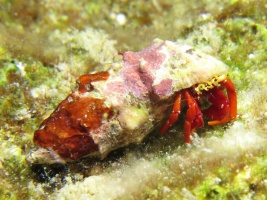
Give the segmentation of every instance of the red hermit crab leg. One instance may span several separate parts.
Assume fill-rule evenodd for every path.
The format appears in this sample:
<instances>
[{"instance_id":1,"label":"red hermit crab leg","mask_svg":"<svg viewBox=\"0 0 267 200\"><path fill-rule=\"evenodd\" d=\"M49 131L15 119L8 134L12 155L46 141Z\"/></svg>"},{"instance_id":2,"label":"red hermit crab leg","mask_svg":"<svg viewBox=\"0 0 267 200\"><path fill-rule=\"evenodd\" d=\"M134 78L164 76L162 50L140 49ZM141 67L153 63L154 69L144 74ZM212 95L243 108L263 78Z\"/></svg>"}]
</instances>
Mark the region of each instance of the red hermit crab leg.
<instances>
[{"instance_id":1,"label":"red hermit crab leg","mask_svg":"<svg viewBox=\"0 0 267 200\"><path fill-rule=\"evenodd\" d=\"M181 94L182 93L178 92L176 97L175 98L174 104L172 112L169 117L167 121L165 123L161 128L159 132L161 135L165 133L178 119L179 115L181 111L180 112L181 106Z\"/></svg>"},{"instance_id":2,"label":"red hermit crab leg","mask_svg":"<svg viewBox=\"0 0 267 200\"><path fill-rule=\"evenodd\" d=\"M197 102L196 101L189 93L189 92L185 90L183 93L184 93L184 97L188 106L188 109L186 113L186 117L184 129L185 142L189 144L191 140L190 139L191 133L197 128L203 127L204 126L204 122L202 116L202 114Z\"/></svg>"},{"instance_id":3,"label":"red hermit crab leg","mask_svg":"<svg viewBox=\"0 0 267 200\"><path fill-rule=\"evenodd\" d=\"M229 104L229 111L228 116L226 116L220 119L211 121L208 122L208 125L215 125L225 123L230 121L236 117L237 113L237 100L236 91L234 85L230 79L227 79L222 82L219 82L226 88Z\"/></svg>"},{"instance_id":4,"label":"red hermit crab leg","mask_svg":"<svg viewBox=\"0 0 267 200\"><path fill-rule=\"evenodd\" d=\"M196 128L203 127L204 123L202 116L202 114L197 102L196 101L189 93L187 90L182 90L182 95L185 100L187 105L188 105L188 109L186 113L186 118L184 130L185 140L186 143L190 143L190 136L191 134ZM159 132L160 134L164 134L178 119L178 117L180 113L181 103L181 93L179 92L176 97L173 108L172 113L171 113L169 118L168 119L162 127Z\"/></svg>"}]
</instances>

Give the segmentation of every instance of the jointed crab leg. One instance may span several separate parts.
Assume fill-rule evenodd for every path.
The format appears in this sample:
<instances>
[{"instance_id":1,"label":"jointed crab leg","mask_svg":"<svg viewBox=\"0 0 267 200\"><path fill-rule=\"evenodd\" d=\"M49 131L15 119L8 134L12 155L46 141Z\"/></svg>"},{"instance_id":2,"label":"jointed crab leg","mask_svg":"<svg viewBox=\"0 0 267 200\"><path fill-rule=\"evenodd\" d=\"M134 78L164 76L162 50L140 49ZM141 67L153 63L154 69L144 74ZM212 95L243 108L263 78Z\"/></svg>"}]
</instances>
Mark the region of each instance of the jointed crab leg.
<instances>
[{"instance_id":1,"label":"jointed crab leg","mask_svg":"<svg viewBox=\"0 0 267 200\"><path fill-rule=\"evenodd\" d=\"M204 124L202 117L202 114L197 102L196 101L189 93L188 91L184 90L183 89L182 94L179 92L176 97L171 115L162 127L159 132L160 134L164 134L178 119L180 113L181 105L181 101L182 95L185 100L187 105L188 105L188 109L186 113L185 128L184 126L185 141L186 143L190 143L190 137L191 133L196 129L194 128L202 127Z\"/></svg>"},{"instance_id":2,"label":"jointed crab leg","mask_svg":"<svg viewBox=\"0 0 267 200\"><path fill-rule=\"evenodd\" d=\"M185 90L184 93L184 97L188 106L188 109L186 113L186 117L184 129L185 142L188 143L190 143L190 136L191 134L196 128L203 127L204 123L202 116L202 114L197 102L196 101L189 93L189 92Z\"/></svg>"},{"instance_id":3,"label":"jointed crab leg","mask_svg":"<svg viewBox=\"0 0 267 200\"><path fill-rule=\"evenodd\" d=\"M220 119L211 121L208 122L208 125L215 125L225 123L230 121L236 117L237 113L237 100L236 91L234 85L230 79L227 79L221 83L224 87L225 86L227 93L229 105L229 112L228 116L226 116Z\"/></svg>"},{"instance_id":4,"label":"jointed crab leg","mask_svg":"<svg viewBox=\"0 0 267 200\"><path fill-rule=\"evenodd\" d=\"M178 119L179 115L181 111L180 112L181 106L181 94L182 93L178 92L176 97L175 98L175 99L172 112L169 117L167 121L165 123L161 128L159 132L161 135L165 133Z\"/></svg>"}]
</instances>

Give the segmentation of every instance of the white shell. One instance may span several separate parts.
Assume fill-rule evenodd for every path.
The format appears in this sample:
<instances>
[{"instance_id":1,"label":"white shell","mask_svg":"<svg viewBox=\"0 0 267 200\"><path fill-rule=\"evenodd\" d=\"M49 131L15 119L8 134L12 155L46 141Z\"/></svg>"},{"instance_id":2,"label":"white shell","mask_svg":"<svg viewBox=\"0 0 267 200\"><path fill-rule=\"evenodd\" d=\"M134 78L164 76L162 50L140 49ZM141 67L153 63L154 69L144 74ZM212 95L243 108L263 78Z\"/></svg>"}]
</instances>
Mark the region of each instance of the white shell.
<instances>
[{"instance_id":1,"label":"white shell","mask_svg":"<svg viewBox=\"0 0 267 200\"><path fill-rule=\"evenodd\" d=\"M170 41L164 41L156 38L153 42L160 44L162 44L160 52L167 56L161 69L156 71L155 74L156 79L154 82L155 85L164 79L169 78L173 80L173 90L178 91L184 89L203 82L210 81L213 77L222 75L228 72L228 66L219 60L198 50L188 45L177 43Z\"/></svg>"}]
</instances>

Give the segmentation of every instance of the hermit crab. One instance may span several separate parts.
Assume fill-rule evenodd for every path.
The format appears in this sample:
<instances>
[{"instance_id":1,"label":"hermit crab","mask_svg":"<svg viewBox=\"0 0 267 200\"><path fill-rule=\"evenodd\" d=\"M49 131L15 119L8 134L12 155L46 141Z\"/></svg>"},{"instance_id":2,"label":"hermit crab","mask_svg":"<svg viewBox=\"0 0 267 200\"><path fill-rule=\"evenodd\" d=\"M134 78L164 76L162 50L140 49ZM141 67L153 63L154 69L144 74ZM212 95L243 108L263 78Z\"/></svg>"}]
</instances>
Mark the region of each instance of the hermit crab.
<instances>
[{"instance_id":1,"label":"hermit crab","mask_svg":"<svg viewBox=\"0 0 267 200\"><path fill-rule=\"evenodd\" d=\"M27 159L29 163L64 163L88 156L98 156L102 159L112 150L125 146L131 143L140 143L156 127L161 126L159 131L162 135L176 122L181 111L181 105L185 104L187 108L184 125L185 142L190 142L190 135L198 128L204 126L203 115L209 119L208 125L214 125L228 122L236 117L237 98L234 85L227 76L228 66L213 57L195 49L191 46L170 41L155 39L148 47L139 52L128 51L122 54L122 59L111 64L108 70L84 75L78 78L78 88L61 102L52 114L41 123L40 127L34 134L34 142L37 147L28 154ZM164 114L171 111L170 116L166 118ZM204 100L206 107L202 106Z\"/></svg>"},{"instance_id":2,"label":"hermit crab","mask_svg":"<svg viewBox=\"0 0 267 200\"><path fill-rule=\"evenodd\" d=\"M215 125L228 122L235 118L237 113L236 109L237 105L236 93L234 85L229 78L227 78L225 74L220 76L216 76L210 81L198 84L189 88L179 91L176 95L172 112L167 120L160 130L161 134L165 133L178 119L180 113L181 107L181 100L183 96L183 98L188 107L185 120L184 126L185 142L190 143L190 135L196 128L203 127L204 125L202 114L212 120L208 122L208 125ZM204 96L211 104L206 110L201 111L199 104L201 104L200 95ZM227 92L227 98L222 91L225 88Z\"/></svg>"}]
</instances>

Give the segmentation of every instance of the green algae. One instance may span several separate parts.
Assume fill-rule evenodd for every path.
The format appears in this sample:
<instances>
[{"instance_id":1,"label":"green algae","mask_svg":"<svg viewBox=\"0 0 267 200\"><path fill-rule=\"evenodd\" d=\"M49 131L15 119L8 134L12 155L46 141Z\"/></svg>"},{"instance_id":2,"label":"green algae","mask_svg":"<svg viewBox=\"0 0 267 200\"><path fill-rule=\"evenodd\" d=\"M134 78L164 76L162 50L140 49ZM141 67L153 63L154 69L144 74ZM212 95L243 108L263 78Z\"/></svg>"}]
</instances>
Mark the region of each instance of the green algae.
<instances>
[{"instance_id":1,"label":"green algae","mask_svg":"<svg viewBox=\"0 0 267 200\"><path fill-rule=\"evenodd\" d=\"M50 70L46 67L37 62L29 61L23 60L25 61L13 59L12 61L5 61L0 64L2 65L0 87L2 95L0 100L1 106L0 108L1 110L0 114L2 119L5 119L11 123L15 123L15 122L20 120L20 116L19 111L26 109L24 113L21 113L21 115L27 115L27 112L30 112L30 106L34 107L34 101L29 98L30 94L29 88L45 83L47 84L52 81L46 78L49 77L53 77L51 68Z\"/></svg>"},{"instance_id":2,"label":"green algae","mask_svg":"<svg viewBox=\"0 0 267 200\"><path fill-rule=\"evenodd\" d=\"M47 70L41 70L39 65L31 64L26 61L19 60L14 59L10 60L1 60L1 82L0 115L1 151L0 155L1 159L1 170L5 177L1 177L8 183L3 185L0 198L3 199L17 199L18 195L21 198L26 198L28 195L27 189L28 179L31 173L29 166L25 161L25 152L23 152L24 147L29 145L31 134L37 127L40 122L40 118L36 117L32 118L34 114L34 107L36 106L40 108L40 105L34 103L34 101L29 98L29 88L30 88L43 82L47 78L41 75L47 74ZM17 66L21 64L23 68Z\"/></svg>"},{"instance_id":3,"label":"green algae","mask_svg":"<svg viewBox=\"0 0 267 200\"><path fill-rule=\"evenodd\" d=\"M226 33L224 36L227 45L222 45L222 51L220 55L222 59L232 67L233 73L233 79L240 80L246 80L242 82L242 87L246 88L251 82L252 74L254 81L256 81L260 84L264 83L264 79L257 75L266 73L266 63L265 59L266 57L265 52L267 48L266 43L266 39L267 33L266 28L262 24L258 24L250 19L242 19L237 19L227 20L222 24ZM246 73L253 67L253 74Z\"/></svg>"},{"instance_id":4,"label":"green algae","mask_svg":"<svg viewBox=\"0 0 267 200\"><path fill-rule=\"evenodd\" d=\"M200 199L260 199L264 199L267 191L267 184L266 186L267 175L266 171L267 163L266 156L260 156L252 162L250 160L250 165L246 165L243 169L239 169L237 173L230 172L227 168L223 167L218 169L219 170L205 180L194 189L197 198Z\"/></svg>"}]
</instances>

